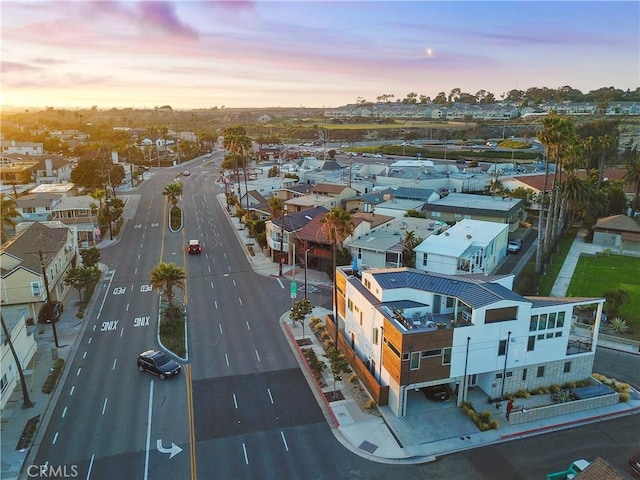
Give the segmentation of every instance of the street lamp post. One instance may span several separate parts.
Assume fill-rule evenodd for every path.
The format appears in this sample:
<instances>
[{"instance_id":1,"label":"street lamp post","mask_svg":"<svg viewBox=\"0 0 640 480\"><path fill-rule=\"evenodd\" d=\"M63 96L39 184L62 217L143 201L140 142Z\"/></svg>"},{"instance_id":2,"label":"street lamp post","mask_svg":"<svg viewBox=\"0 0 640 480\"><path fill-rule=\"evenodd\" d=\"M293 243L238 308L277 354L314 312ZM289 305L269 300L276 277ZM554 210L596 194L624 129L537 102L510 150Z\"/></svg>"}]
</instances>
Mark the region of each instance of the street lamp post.
<instances>
[{"instance_id":1,"label":"street lamp post","mask_svg":"<svg viewBox=\"0 0 640 480\"><path fill-rule=\"evenodd\" d=\"M280 278L283 274L284 252L283 244L284 242L284 222L286 210L286 205L283 205L281 223L281 233L280 248L279 271Z\"/></svg>"},{"instance_id":2,"label":"street lamp post","mask_svg":"<svg viewBox=\"0 0 640 480\"><path fill-rule=\"evenodd\" d=\"M55 324L56 323L56 319L53 314L53 309L51 301L48 279L46 272L46 268L44 262L43 255L41 249L38 252L40 263L45 289L46 296L47 310L46 308L47 317L51 322L54 337L54 341L56 348L60 348L58 340L57 332Z\"/></svg>"},{"instance_id":3,"label":"street lamp post","mask_svg":"<svg viewBox=\"0 0 640 480\"><path fill-rule=\"evenodd\" d=\"M305 267L304 274L304 282L305 290L304 297L306 301L308 298L308 287L307 278L308 258L308 252L312 249L308 247L305 251L304 258Z\"/></svg>"}]
</instances>

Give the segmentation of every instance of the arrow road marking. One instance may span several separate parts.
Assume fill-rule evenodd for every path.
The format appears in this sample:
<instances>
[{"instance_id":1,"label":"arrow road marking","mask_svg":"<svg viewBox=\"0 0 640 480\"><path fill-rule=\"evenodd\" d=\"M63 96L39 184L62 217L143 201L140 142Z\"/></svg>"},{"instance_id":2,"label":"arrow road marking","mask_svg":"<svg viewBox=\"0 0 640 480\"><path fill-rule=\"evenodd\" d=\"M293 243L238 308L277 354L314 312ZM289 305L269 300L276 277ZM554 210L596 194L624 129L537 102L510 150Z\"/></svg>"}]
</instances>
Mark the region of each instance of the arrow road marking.
<instances>
[{"instance_id":1,"label":"arrow road marking","mask_svg":"<svg viewBox=\"0 0 640 480\"><path fill-rule=\"evenodd\" d=\"M182 449L174 443L172 441L171 447L169 448L163 448L162 443L162 439L157 439L157 450L161 453L169 453L170 455L170 459L182 451Z\"/></svg>"}]
</instances>

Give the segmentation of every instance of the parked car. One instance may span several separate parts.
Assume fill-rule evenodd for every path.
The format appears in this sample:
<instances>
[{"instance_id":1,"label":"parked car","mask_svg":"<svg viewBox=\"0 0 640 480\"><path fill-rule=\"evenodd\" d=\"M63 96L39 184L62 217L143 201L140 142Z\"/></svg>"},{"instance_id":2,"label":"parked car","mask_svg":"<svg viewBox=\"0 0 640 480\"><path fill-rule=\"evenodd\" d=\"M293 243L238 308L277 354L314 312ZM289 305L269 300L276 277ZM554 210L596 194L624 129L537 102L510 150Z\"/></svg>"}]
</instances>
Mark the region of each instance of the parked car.
<instances>
[{"instance_id":1,"label":"parked car","mask_svg":"<svg viewBox=\"0 0 640 480\"><path fill-rule=\"evenodd\" d=\"M181 369L181 365L180 365L168 355L157 350L147 350L139 355L137 362L138 367L141 372L148 372L158 376L162 380L177 375Z\"/></svg>"},{"instance_id":2,"label":"parked car","mask_svg":"<svg viewBox=\"0 0 640 480\"><path fill-rule=\"evenodd\" d=\"M188 254L201 254L202 250L202 246L200 244L198 240L190 240L188 244Z\"/></svg>"},{"instance_id":3,"label":"parked car","mask_svg":"<svg viewBox=\"0 0 640 480\"><path fill-rule=\"evenodd\" d=\"M425 387L421 389L424 394L429 400L438 401L447 401L450 397L450 388L446 385L437 385L435 386Z\"/></svg>"},{"instance_id":4,"label":"parked car","mask_svg":"<svg viewBox=\"0 0 640 480\"><path fill-rule=\"evenodd\" d=\"M516 239L508 242L507 251L510 253L518 253L522 247L522 240L520 239Z\"/></svg>"}]
</instances>

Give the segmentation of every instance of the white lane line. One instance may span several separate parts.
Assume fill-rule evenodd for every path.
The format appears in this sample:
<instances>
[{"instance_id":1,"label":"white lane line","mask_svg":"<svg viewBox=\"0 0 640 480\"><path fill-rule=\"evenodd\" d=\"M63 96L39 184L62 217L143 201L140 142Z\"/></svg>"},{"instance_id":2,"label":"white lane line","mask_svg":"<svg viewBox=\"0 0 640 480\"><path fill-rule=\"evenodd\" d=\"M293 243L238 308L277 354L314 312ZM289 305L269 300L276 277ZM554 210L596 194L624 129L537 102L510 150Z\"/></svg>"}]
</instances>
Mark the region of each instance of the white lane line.
<instances>
[{"instance_id":1,"label":"white lane line","mask_svg":"<svg viewBox=\"0 0 640 480\"><path fill-rule=\"evenodd\" d=\"M219 324L219 329L221 335L223 333L223 329L222 324Z\"/></svg>"},{"instance_id":2,"label":"white lane line","mask_svg":"<svg viewBox=\"0 0 640 480\"><path fill-rule=\"evenodd\" d=\"M227 257L227 255L225 251L224 256L226 259Z\"/></svg>"},{"instance_id":3,"label":"white lane line","mask_svg":"<svg viewBox=\"0 0 640 480\"><path fill-rule=\"evenodd\" d=\"M124 326L121 330L120 338L121 337L122 339L124 331Z\"/></svg>"},{"instance_id":4,"label":"white lane line","mask_svg":"<svg viewBox=\"0 0 640 480\"><path fill-rule=\"evenodd\" d=\"M116 271L112 269L113 274L109 279L109 281L105 290L105 293L101 304L96 318L99 319L106 300L107 296L111 290L111 285ZM94 326L94 331L95 329L95 324Z\"/></svg>"},{"instance_id":5,"label":"white lane line","mask_svg":"<svg viewBox=\"0 0 640 480\"><path fill-rule=\"evenodd\" d=\"M81 372L82 368L83 367L79 367L77 371L77 376L79 376Z\"/></svg>"},{"instance_id":6,"label":"white lane line","mask_svg":"<svg viewBox=\"0 0 640 480\"><path fill-rule=\"evenodd\" d=\"M225 352L225 358L227 366L230 366L228 356Z\"/></svg>"},{"instance_id":7,"label":"white lane line","mask_svg":"<svg viewBox=\"0 0 640 480\"><path fill-rule=\"evenodd\" d=\"M262 361L260 359L260 357L257 350L255 350L255 352L258 362Z\"/></svg>"},{"instance_id":8,"label":"white lane line","mask_svg":"<svg viewBox=\"0 0 640 480\"><path fill-rule=\"evenodd\" d=\"M129 311L130 304L128 302L126 306L126 311Z\"/></svg>"},{"instance_id":9,"label":"white lane line","mask_svg":"<svg viewBox=\"0 0 640 480\"><path fill-rule=\"evenodd\" d=\"M72 396L74 392L75 386L72 386L70 390L69 395Z\"/></svg>"},{"instance_id":10,"label":"white lane line","mask_svg":"<svg viewBox=\"0 0 640 480\"><path fill-rule=\"evenodd\" d=\"M56 444L56 443L58 436L58 432L56 432L53 439L52 444Z\"/></svg>"},{"instance_id":11,"label":"white lane line","mask_svg":"<svg viewBox=\"0 0 640 480\"><path fill-rule=\"evenodd\" d=\"M61 418L64 418L66 415L67 411L67 407L64 407L63 411L61 415Z\"/></svg>"},{"instance_id":12,"label":"white lane line","mask_svg":"<svg viewBox=\"0 0 640 480\"><path fill-rule=\"evenodd\" d=\"M251 329L248 321L245 322L248 330L250 331Z\"/></svg>"},{"instance_id":13,"label":"white lane line","mask_svg":"<svg viewBox=\"0 0 640 480\"><path fill-rule=\"evenodd\" d=\"M242 446L244 454L245 462L248 466L249 463L247 453L246 446L244 442L242 445Z\"/></svg>"},{"instance_id":14,"label":"white lane line","mask_svg":"<svg viewBox=\"0 0 640 480\"><path fill-rule=\"evenodd\" d=\"M103 405L102 411L102 415L104 415L106 410L108 398L105 398Z\"/></svg>"},{"instance_id":15,"label":"white lane line","mask_svg":"<svg viewBox=\"0 0 640 480\"><path fill-rule=\"evenodd\" d=\"M272 394L269 388L267 389L268 393L271 403L272 404L274 404L274 400L273 399Z\"/></svg>"},{"instance_id":16,"label":"white lane line","mask_svg":"<svg viewBox=\"0 0 640 480\"><path fill-rule=\"evenodd\" d=\"M214 301L215 308L218 309L218 306L217 301Z\"/></svg>"},{"instance_id":17,"label":"white lane line","mask_svg":"<svg viewBox=\"0 0 640 480\"><path fill-rule=\"evenodd\" d=\"M282 440L284 444L286 451L288 452L289 450L288 445L284 434L281 430L280 434L281 433Z\"/></svg>"},{"instance_id":18,"label":"white lane line","mask_svg":"<svg viewBox=\"0 0 640 480\"><path fill-rule=\"evenodd\" d=\"M239 297L238 299L241 306L243 305L242 299Z\"/></svg>"},{"instance_id":19,"label":"white lane line","mask_svg":"<svg viewBox=\"0 0 640 480\"><path fill-rule=\"evenodd\" d=\"M95 455L92 455L91 458L89 466L87 473L86 480L88 480L90 477L92 471L92 467L94 462L94 459Z\"/></svg>"},{"instance_id":20,"label":"white lane line","mask_svg":"<svg viewBox=\"0 0 640 480\"><path fill-rule=\"evenodd\" d=\"M234 392L233 396L233 400L235 408L236 409L238 409L238 406L236 394Z\"/></svg>"},{"instance_id":21,"label":"white lane line","mask_svg":"<svg viewBox=\"0 0 640 480\"><path fill-rule=\"evenodd\" d=\"M96 331L96 329L97 325L94 325L92 331Z\"/></svg>"},{"instance_id":22,"label":"white lane line","mask_svg":"<svg viewBox=\"0 0 640 480\"><path fill-rule=\"evenodd\" d=\"M211 271L211 269L209 265L208 268L209 274ZM211 282L212 286L213 288L213 282Z\"/></svg>"},{"instance_id":23,"label":"white lane line","mask_svg":"<svg viewBox=\"0 0 640 480\"><path fill-rule=\"evenodd\" d=\"M115 370L117 361L117 358L114 358L113 364L112 366L112 370Z\"/></svg>"},{"instance_id":24,"label":"white lane line","mask_svg":"<svg viewBox=\"0 0 640 480\"><path fill-rule=\"evenodd\" d=\"M214 285L212 281L210 282L211 288L214 288Z\"/></svg>"},{"instance_id":25,"label":"white lane line","mask_svg":"<svg viewBox=\"0 0 640 480\"><path fill-rule=\"evenodd\" d=\"M92 338L91 336L88 340L88 344L91 344L92 340Z\"/></svg>"},{"instance_id":26,"label":"white lane line","mask_svg":"<svg viewBox=\"0 0 640 480\"><path fill-rule=\"evenodd\" d=\"M232 281L234 286L237 286L235 279L233 280Z\"/></svg>"},{"instance_id":27,"label":"white lane line","mask_svg":"<svg viewBox=\"0 0 640 480\"><path fill-rule=\"evenodd\" d=\"M149 400L148 409L147 429L146 442L145 463L144 470L144 479L147 480L148 476L149 464L150 444L150 440L152 420L153 396L154 382L152 379L150 382Z\"/></svg>"},{"instance_id":28,"label":"white lane line","mask_svg":"<svg viewBox=\"0 0 640 480\"><path fill-rule=\"evenodd\" d=\"M278 277L277 280L277 281L280 285L283 290L285 288L283 283L282 282Z\"/></svg>"},{"instance_id":29,"label":"white lane line","mask_svg":"<svg viewBox=\"0 0 640 480\"><path fill-rule=\"evenodd\" d=\"M229 266L228 265L228 270L231 271L231 267Z\"/></svg>"},{"instance_id":30,"label":"white lane line","mask_svg":"<svg viewBox=\"0 0 640 480\"><path fill-rule=\"evenodd\" d=\"M85 351L82 358L85 359L87 354L87 352Z\"/></svg>"}]
</instances>

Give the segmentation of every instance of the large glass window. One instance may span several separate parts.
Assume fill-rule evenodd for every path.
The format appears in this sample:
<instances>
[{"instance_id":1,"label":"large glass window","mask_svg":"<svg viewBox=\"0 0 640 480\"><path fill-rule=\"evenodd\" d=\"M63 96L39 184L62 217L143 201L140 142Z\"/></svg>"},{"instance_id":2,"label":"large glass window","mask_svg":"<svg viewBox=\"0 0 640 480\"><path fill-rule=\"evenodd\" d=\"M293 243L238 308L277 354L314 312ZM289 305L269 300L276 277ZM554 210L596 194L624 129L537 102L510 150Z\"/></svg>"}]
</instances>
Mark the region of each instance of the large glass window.
<instances>
[{"instance_id":1,"label":"large glass window","mask_svg":"<svg viewBox=\"0 0 640 480\"><path fill-rule=\"evenodd\" d=\"M538 326L538 330L542 330L546 329L547 315L548 314L541 314L539 317Z\"/></svg>"},{"instance_id":2,"label":"large glass window","mask_svg":"<svg viewBox=\"0 0 640 480\"><path fill-rule=\"evenodd\" d=\"M562 328L564 325L565 316L565 312L563 310L562 312L558 312L556 327L558 328Z\"/></svg>"},{"instance_id":3,"label":"large glass window","mask_svg":"<svg viewBox=\"0 0 640 480\"><path fill-rule=\"evenodd\" d=\"M412 352L411 355L411 361L410 366L411 370L416 370L420 368L420 352Z\"/></svg>"},{"instance_id":4,"label":"large glass window","mask_svg":"<svg viewBox=\"0 0 640 480\"><path fill-rule=\"evenodd\" d=\"M530 324L529 331L536 331L537 329L538 316L536 315L532 315L530 320Z\"/></svg>"},{"instance_id":5,"label":"large glass window","mask_svg":"<svg viewBox=\"0 0 640 480\"><path fill-rule=\"evenodd\" d=\"M550 329L555 328L556 324L556 314L554 311L553 313L549 313L548 318L547 324L547 328Z\"/></svg>"}]
</instances>

